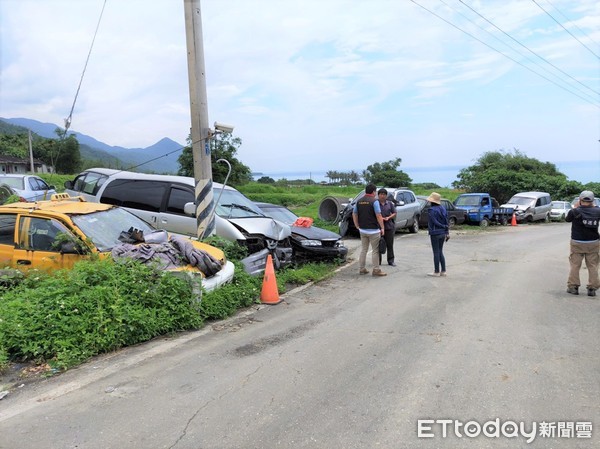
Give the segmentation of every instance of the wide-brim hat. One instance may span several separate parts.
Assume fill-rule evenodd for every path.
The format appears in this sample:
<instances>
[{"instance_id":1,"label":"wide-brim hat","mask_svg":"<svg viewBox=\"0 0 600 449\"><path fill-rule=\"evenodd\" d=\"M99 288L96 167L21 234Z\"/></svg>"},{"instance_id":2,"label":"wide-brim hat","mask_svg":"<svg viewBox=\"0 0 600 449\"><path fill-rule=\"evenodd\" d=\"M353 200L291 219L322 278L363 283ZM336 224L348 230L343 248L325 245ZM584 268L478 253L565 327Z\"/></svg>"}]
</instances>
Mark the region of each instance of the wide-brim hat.
<instances>
[{"instance_id":1,"label":"wide-brim hat","mask_svg":"<svg viewBox=\"0 0 600 449\"><path fill-rule=\"evenodd\" d=\"M426 200L432 203L439 204L437 205L441 204L441 196L439 193L433 192L432 192Z\"/></svg>"}]
</instances>

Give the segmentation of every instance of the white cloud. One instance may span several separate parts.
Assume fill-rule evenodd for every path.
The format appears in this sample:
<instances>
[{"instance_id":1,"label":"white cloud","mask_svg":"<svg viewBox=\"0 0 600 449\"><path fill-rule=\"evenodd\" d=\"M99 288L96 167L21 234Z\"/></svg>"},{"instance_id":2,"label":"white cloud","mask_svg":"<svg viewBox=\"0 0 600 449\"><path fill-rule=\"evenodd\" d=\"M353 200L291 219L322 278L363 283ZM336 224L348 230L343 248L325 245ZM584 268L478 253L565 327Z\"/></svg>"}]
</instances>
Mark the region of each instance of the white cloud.
<instances>
[{"instance_id":1,"label":"white cloud","mask_svg":"<svg viewBox=\"0 0 600 449\"><path fill-rule=\"evenodd\" d=\"M600 158L598 147L598 99L595 107L506 58L500 51L538 72L545 73L521 54L537 59L456 0L445 0L446 4L425 0L416 1L496 49L489 48L409 1L377 0L366 2L343 0L280 2L273 0L229 0L226 5L216 0L201 0L209 119L235 124L235 134L244 140L238 156L255 171L354 169L361 170L371 163L401 156L404 165L427 166L433 160L443 164L469 164L486 150L517 147L530 156L552 161ZM72 128L115 146L145 147L166 136L184 144L191 127L183 2L170 0L108 1L73 115ZM29 118L60 124L69 112L104 0L0 0L1 65L0 84L0 116ZM516 39L585 84L598 86L597 59L530 1L463 1ZM569 28L587 42L600 40L600 8L595 0L555 0L551 3L570 19ZM512 50L477 27L474 22L511 46Z\"/></svg>"}]
</instances>

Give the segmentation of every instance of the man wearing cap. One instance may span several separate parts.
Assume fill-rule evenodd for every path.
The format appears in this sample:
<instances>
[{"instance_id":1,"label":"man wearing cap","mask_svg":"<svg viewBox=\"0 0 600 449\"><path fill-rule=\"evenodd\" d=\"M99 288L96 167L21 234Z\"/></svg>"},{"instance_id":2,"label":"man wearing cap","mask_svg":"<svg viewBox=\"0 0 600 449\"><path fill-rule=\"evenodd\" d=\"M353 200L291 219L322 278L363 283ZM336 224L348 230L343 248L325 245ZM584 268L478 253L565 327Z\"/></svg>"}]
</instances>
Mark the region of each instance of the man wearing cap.
<instances>
[{"instance_id":1,"label":"man wearing cap","mask_svg":"<svg viewBox=\"0 0 600 449\"><path fill-rule=\"evenodd\" d=\"M587 292L588 296L596 296L596 291L600 286L600 281L598 271L600 256L600 236L599 232L600 214L600 207L594 206L594 193L590 191L583 191L574 206L567 214L565 220L571 223L570 260L570 273L569 271L567 294L579 295L580 277L580 269L584 258L588 271L588 277Z\"/></svg>"},{"instance_id":2,"label":"man wearing cap","mask_svg":"<svg viewBox=\"0 0 600 449\"><path fill-rule=\"evenodd\" d=\"M387 274L380 269L379 260L379 241L384 232L384 222L381 213L380 204L375 196L376 186L373 184L368 184L365 189L365 195L358 200L354 206L353 213L353 220L355 227L359 230L361 241L361 251L359 257L359 274L368 274L369 272L366 268L366 256L370 245L372 252L373 276L386 276Z\"/></svg>"}]
</instances>

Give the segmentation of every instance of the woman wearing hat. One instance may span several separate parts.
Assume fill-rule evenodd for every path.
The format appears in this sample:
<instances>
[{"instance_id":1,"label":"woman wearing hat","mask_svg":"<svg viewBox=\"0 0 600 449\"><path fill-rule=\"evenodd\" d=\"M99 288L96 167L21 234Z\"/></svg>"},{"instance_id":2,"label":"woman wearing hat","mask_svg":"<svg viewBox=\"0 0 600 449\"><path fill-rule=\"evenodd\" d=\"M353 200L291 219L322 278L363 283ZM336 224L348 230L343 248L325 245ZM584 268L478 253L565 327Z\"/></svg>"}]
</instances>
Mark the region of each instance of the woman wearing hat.
<instances>
[{"instance_id":1,"label":"woman wearing hat","mask_svg":"<svg viewBox=\"0 0 600 449\"><path fill-rule=\"evenodd\" d=\"M443 245L449 238L449 226L447 212L445 208L441 204L441 198L440 194L433 192L427 199L431 204L428 216L428 232L430 236L431 244L433 252L434 264L434 272L427 275L430 276L446 276L446 269L445 258L443 252Z\"/></svg>"}]
</instances>

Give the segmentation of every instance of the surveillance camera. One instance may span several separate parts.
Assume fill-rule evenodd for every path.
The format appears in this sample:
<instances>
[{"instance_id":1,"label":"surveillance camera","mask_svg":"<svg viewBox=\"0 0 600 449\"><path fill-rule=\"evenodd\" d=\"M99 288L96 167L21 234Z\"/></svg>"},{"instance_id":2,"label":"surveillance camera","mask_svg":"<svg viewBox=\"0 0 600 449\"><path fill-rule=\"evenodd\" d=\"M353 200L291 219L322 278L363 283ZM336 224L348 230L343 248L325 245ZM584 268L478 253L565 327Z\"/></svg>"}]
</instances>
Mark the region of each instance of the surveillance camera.
<instances>
[{"instance_id":1,"label":"surveillance camera","mask_svg":"<svg viewBox=\"0 0 600 449\"><path fill-rule=\"evenodd\" d=\"M234 126L232 125L216 122L215 121L214 126L215 130L222 131L220 132L227 133L232 133Z\"/></svg>"}]
</instances>

